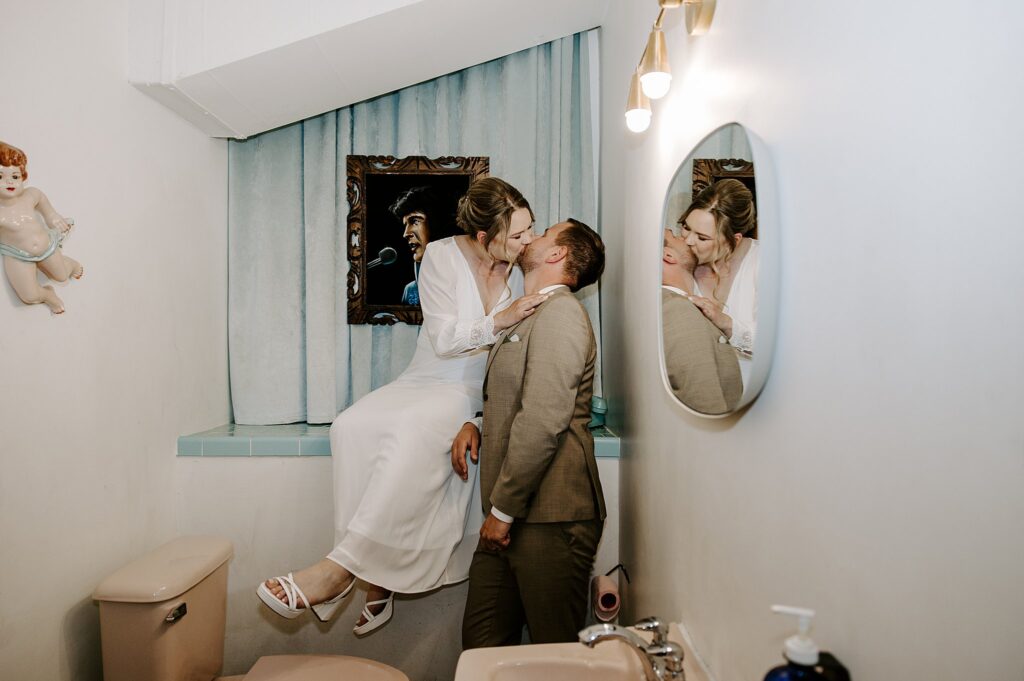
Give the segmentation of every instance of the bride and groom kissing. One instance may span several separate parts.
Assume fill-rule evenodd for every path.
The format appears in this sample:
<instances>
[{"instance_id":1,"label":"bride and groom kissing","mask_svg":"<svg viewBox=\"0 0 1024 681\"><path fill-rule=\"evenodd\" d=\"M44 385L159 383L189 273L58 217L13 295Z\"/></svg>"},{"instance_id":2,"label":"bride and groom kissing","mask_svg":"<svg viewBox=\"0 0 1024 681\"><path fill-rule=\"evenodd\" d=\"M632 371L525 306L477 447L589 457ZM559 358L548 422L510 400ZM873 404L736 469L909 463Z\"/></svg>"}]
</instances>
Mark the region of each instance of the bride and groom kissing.
<instances>
[{"instance_id":1,"label":"bride and groom kissing","mask_svg":"<svg viewBox=\"0 0 1024 681\"><path fill-rule=\"evenodd\" d=\"M597 350L588 314L572 293L597 281L604 267L604 246L596 232L577 220L562 221L535 237L530 205L514 187L496 177L476 181L459 203L457 221L464 234L427 244L419 279L424 322L412 363L397 380L359 400L340 414L330 429L335 473L335 547L325 559L302 571L265 581L258 590L261 600L282 616L293 618L309 607L325 621L335 613L359 577L369 584L367 601L354 631L365 636L392 618L394 593L420 593L470 578L463 628L464 648L519 643L524 623L534 643L572 641L584 623L590 574L606 511L588 425Z\"/></svg>"}]
</instances>

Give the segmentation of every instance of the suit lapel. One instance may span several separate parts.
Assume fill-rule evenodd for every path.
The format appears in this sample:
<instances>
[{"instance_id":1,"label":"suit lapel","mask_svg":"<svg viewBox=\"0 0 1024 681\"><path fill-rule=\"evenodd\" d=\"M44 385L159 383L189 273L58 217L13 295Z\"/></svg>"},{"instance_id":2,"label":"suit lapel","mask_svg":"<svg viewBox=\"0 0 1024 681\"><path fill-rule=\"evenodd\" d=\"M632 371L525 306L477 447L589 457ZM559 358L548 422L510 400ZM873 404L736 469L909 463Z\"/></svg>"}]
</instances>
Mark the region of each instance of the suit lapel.
<instances>
[{"instance_id":1,"label":"suit lapel","mask_svg":"<svg viewBox=\"0 0 1024 681\"><path fill-rule=\"evenodd\" d=\"M516 330L528 317L499 332L495 342L492 346L489 353L485 369L485 386L486 384L486 378L489 372L490 367L494 360L500 348L504 343L506 338Z\"/></svg>"},{"instance_id":2,"label":"suit lapel","mask_svg":"<svg viewBox=\"0 0 1024 681\"><path fill-rule=\"evenodd\" d=\"M499 333L495 342L491 347L486 363L485 370L484 387L486 387L487 379L490 367L494 359L501 344L503 343L507 329Z\"/></svg>"}]
</instances>

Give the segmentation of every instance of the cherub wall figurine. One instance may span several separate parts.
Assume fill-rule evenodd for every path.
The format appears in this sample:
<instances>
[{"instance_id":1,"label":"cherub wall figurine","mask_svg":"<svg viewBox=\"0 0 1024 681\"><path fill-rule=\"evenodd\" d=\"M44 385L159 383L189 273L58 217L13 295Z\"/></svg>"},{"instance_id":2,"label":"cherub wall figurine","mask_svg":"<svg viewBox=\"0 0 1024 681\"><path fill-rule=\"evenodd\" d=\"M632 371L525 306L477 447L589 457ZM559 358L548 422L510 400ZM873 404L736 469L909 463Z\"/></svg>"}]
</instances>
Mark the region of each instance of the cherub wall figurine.
<instances>
[{"instance_id":1,"label":"cherub wall figurine","mask_svg":"<svg viewBox=\"0 0 1024 681\"><path fill-rule=\"evenodd\" d=\"M5 273L19 298L27 304L45 303L55 315L65 312L63 304L51 285L40 286L37 277L37 269L53 281L64 282L71 278L80 279L84 268L76 261L64 255L61 246L73 223L59 215L42 192L34 187L27 187L23 184L27 179L27 157L21 150L0 141L0 252L3 256Z\"/></svg>"}]
</instances>

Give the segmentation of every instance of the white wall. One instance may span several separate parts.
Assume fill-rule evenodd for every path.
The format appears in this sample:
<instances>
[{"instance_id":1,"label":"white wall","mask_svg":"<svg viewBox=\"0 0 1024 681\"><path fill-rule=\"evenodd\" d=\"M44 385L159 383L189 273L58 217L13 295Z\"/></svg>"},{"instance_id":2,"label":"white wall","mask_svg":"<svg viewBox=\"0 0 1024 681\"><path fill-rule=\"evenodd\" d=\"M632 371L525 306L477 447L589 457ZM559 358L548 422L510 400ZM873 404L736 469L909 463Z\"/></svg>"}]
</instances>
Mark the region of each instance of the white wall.
<instances>
[{"instance_id":1,"label":"white wall","mask_svg":"<svg viewBox=\"0 0 1024 681\"><path fill-rule=\"evenodd\" d=\"M129 85L124 62L126 2L35 1L5 4L3 18L6 66L0 79L4 102L0 138L28 152L30 183L44 190L59 211L77 220L65 251L85 265L84 279L57 288L68 308L64 316L51 316L45 306L22 306L4 279L0 296L0 652L0 675L7 679L99 680L98 610L90 598L92 590L113 569L176 533L172 489L176 436L228 421L226 342L226 143L211 140Z\"/></svg>"},{"instance_id":2,"label":"white wall","mask_svg":"<svg viewBox=\"0 0 1024 681\"><path fill-rule=\"evenodd\" d=\"M1020 225L1023 98L1019 73L1024 51L1018 35L1024 12L1017 3L977 2L967 11L955 3L823 3L810 0L720 1L710 35L687 40L677 11L669 20L668 41L675 81L667 101L656 102L653 127L640 137L625 131L622 115L629 79L657 9L649 0L614 2L602 30L603 115L602 228L622 260L609 266L604 289L605 389L627 426L622 492L623 556L635 580L627 598L632 617L656 613L686 624L714 676L721 680L756 679L777 662L788 623L769 614L769 604L780 602L817 608L816 639L844 659L856 679L1020 679L1024 674L1020 613L1024 611L1024 493L1024 401L1021 397L1024 269L1017 262L1024 240ZM774 366L763 394L742 417L712 422L685 415L663 393L658 375L655 278L663 189L691 147L714 127L737 119L767 142L779 180L783 273L779 333ZM624 373L609 372L614 357L623 358Z\"/></svg>"}]
</instances>

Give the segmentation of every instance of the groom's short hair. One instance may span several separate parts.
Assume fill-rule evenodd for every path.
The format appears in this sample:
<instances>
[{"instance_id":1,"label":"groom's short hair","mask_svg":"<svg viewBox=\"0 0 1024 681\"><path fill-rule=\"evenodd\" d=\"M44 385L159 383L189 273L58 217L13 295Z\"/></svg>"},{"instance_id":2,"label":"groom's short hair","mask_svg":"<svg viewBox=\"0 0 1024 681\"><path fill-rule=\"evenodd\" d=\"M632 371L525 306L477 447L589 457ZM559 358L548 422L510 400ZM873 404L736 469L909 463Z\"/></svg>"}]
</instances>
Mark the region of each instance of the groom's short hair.
<instances>
[{"instance_id":1,"label":"groom's short hair","mask_svg":"<svg viewBox=\"0 0 1024 681\"><path fill-rule=\"evenodd\" d=\"M603 272L605 261L604 245L599 234L585 224L570 217L566 222L570 224L556 236L556 245L567 247L567 254L564 265L564 273L571 281L570 290L575 292L597 281Z\"/></svg>"}]
</instances>

